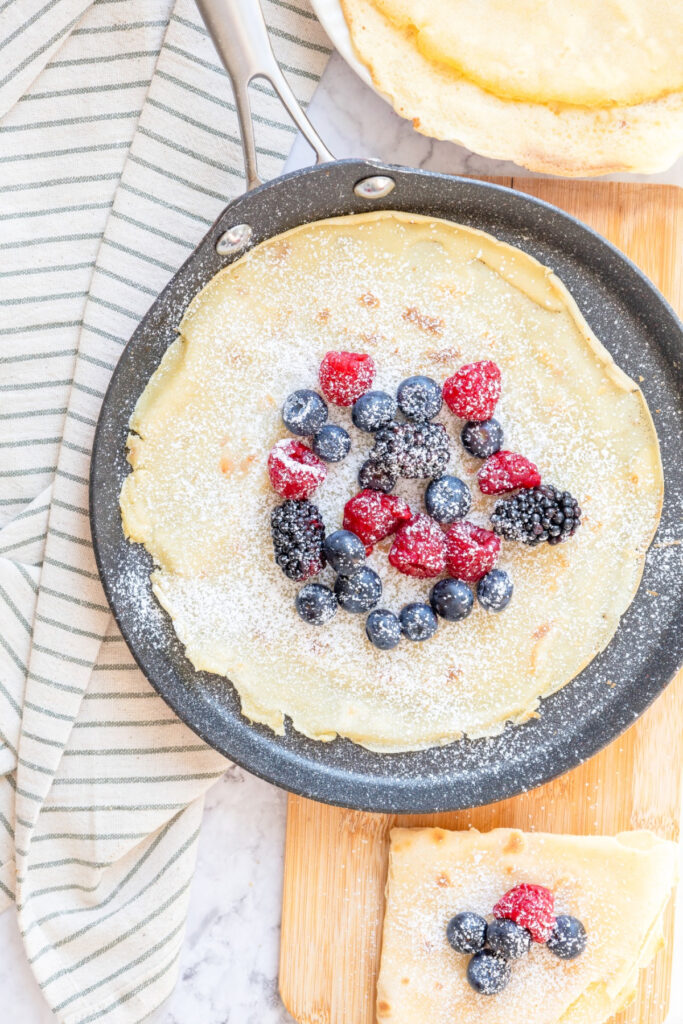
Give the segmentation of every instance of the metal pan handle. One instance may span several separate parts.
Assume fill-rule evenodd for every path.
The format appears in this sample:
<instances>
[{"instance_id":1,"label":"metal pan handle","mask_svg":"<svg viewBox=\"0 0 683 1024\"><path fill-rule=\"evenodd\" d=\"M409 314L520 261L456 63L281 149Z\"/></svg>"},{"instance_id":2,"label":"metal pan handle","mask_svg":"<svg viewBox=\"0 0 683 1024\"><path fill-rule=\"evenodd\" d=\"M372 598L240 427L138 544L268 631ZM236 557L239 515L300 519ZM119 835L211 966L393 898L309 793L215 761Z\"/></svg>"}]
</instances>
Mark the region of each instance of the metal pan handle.
<instances>
[{"instance_id":1,"label":"metal pan handle","mask_svg":"<svg viewBox=\"0 0 683 1024\"><path fill-rule=\"evenodd\" d=\"M248 190L261 184L258 174L256 148L248 90L249 83L258 76L270 82L290 116L315 152L317 163L332 161L334 157L325 145L304 113L282 72L273 53L259 0L196 0L197 6L233 85L242 141Z\"/></svg>"}]
</instances>

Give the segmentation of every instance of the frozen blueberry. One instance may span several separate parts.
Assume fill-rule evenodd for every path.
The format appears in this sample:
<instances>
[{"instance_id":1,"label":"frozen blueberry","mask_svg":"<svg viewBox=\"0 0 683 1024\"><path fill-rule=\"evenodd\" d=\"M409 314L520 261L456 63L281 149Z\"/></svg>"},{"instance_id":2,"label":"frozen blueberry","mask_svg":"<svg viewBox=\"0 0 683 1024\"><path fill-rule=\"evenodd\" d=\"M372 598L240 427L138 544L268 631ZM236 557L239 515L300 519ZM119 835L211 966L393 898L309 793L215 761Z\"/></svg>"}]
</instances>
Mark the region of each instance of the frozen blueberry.
<instances>
[{"instance_id":1,"label":"frozen blueberry","mask_svg":"<svg viewBox=\"0 0 683 1024\"><path fill-rule=\"evenodd\" d=\"M326 424L315 434L312 445L314 453L324 461L332 463L342 461L350 451L351 441L349 434L342 427L332 424Z\"/></svg>"},{"instance_id":2,"label":"frozen blueberry","mask_svg":"<svg viewBox=\"0 0 683 1024\"><path fill-rule=\"evenodd\" d=\"M442 579L435 584L430 593L430 603L433 610L437 615L448 621L458 621L467 617L472 610L474 599L471 589L462 581L453 579Z\"/></svg>"},{"instance_id":3,"label":"frozen blueberry","mask_svg":"<svg viewBox=\"0 0 683 1024\"><path fill-rule=\"evenodd\" d=\"M379 575L373 570L363 566L349 575L337 577L334 590L339 605L346 611L354 613L360 613L369 611L377 605L382 593L382 584Z\"/></svg>"},{"instance_id":4,"label":"frozen blueberry","mask_svg":"<svg viewBox=\"0 0 683 1024\"><path fill-rule=\"evenodd\" d=\"M499 451L503 443L503 430L499 422L493 418L482 422L471 421L466 423L461 432L461 440L464 447L469 454L479 458L485 458Z\"/></svg>"},{"instance_id":5,"label":"frozen blueberry","mask_svg":"<svg viewBox=\"0 0 683 1024\"><path fill-rule=\"evenodd\" d=\"M388 650L397 646L401 638L401 627L399 619L394 613L385 609L376 609L371 612L366 621L366 633L371 643L381 650Z\"/></svg>"},{"instance_id":6,"label":"frozen blueberry","mask_svg":"<svg viewBox=\"0 0 683 1024\"><path fill-rule=\"evenodd\" d=\"M381 491L387 493L391 492L394 488L398 478L388 469L379 463L374 462L368 459L362 465L358 474L358 480L361 488Z\"/></svg>"},{"instance_id":7,"label":"frozen blueberry","mask_svg":"<svg viewBox=\"0 0 683 1024\"><path fill-rule=\"evenodd\" d=\"M393 420L396 410L396 403L392 396L382 391L369 391L360 397L354 404L352 410L352 421L358 429L368 432L374 432L386 425Z\"/></svg>"},{"instance_id":8,"label":"frozen blueberry","mask_svg":"<svg viewBox=\"0 0 683 1024\"><path fill-rule=\"evenodd\" d=\"M493 995L503 990L511 979L511 967L507 961L490 950L485 949L475 953L468 964L467 973L467 979L470 985L477 993L485 995Z\"/></svg>"},{"instance_id":9,"label":"frozen blueberry","mask_svg":"<svg viewBox=\"0 0 683 1024\"><path fill-rule=\"evenodd\" d=\"M481 605L488 610L497 612L502 610L508 605L513 593L513 585L509 576L504 570L494 569L480 579L477 585L477 597Z\"/></svg>"},{"instance_id":10,"label":"frozen blueberry","mask_svg":"<svg viewBox=\"0 0 683 1024\"><path fill-rule=\"evenodd\" d=\"M402 608L399 615L403 636L412 641L423 641L432 637L436 631L438 625L436 616L429 605L419 602L412 602Z\"/></svg>"},{"instance_id":11,"label":"frozen blueberry","mask_svg":"<svg viewBox=\"0 0 683 1024\"><path fill-rule=\"evenodd\" d=\"M309 583L302 587L297 594L295 601L297 612L305 622L315 625L323 625L332 619L337 610L337 603L334 595L328 587L318 583Z\"/></svg>"},{"instance_id":12,"label":"frozen blueberry","mask_svg":"<svg viewBox=\"0 0 683 1024\"><path fill-rule=\"evenodd\" d=\"M486 941L492 951L509 960L519 959L529 952L531 945L531 934L527 929L508 919L495 919L487 926Z\"/></svg>"},{"instance_id":13,"label":"frozen blueberry","mask_svg":"<svg viewBox=\"0 0 683 1024\"><path fill-rule=\"evenodd\" d=\"M399 386L397 392L398 406L406 417L414 422L424 422L432 419L439 413L443 401L441 386L431 378L421 375L417 375L405 379Z\"/></svg>"},{"instance_id":14,"label":"frozen blueberry","mask_svg":"<svg viewBox=\"0 0 683 1024\"><path fill-rule=\"evenodd\" d=\"M559 957L566 960L574 959L584 952L587 942L587 935L583 924L577 919L568 915L561 915L556 918L554 930L547 942L548 948Z\"/></svg>"},{"instance_id":15,"label":"frozen blueberry","mask_svg":"<svg viewBox=\"0 0 683 1024\"><path fill-rule=\"evenodd\" d=\"M407 418L415 422L421 422L430 420L438 414L442 406L442 390L437 382L427 376L417 375L406 379L400 384L397 393L398 405L400 409Z\"/></svg>"},{"instance_id":16,"label":"frozen blueberry","mask_svg":"<svg viewBox=\"0 0 683 1024\"><path fill-rule=\"evenodd\" d=\"M307 389L300 389L289 395L284 404L282 411L282 418L285 425L293 434L304 436L311 436L316 434L327 420L328 414L328 408L324 401L315 391Z\"/></svg>"},{"instance_id":17,"label":"frozen blueberry","mask_svg":"<svg viewBox=\"0 0 683 1024\"><path fill-rule=\"evenodd\" d=\"M335 572L340 575L350 575L365 562L365 546L357 535L349 530L338 530L327 536L324 542L324 550L327 560Z\"/></svg>"},{"instance_id":18,"label":"frozen blueberry","mask_svg":"<svg viewBox=\"0 0 683 1024\"><path fill-rule=\"evenodd\" d=\"M427 488L425 495L425 505L430 516L440 523L449 523L467 516L471 506L471 496L468 486L456 476L445 475L431 482Z\"/></svg>"},{"instance_id":19,"label":"frozen blueberry","mask_svg":"<svg viewBox=\"0 0 683 1024\"><path fill-rule=\"evenodd\" d=\"M468 911L457 914L447 924L447 939L453 949L460 953L473 953L483 948L485 944L487 924L486 919L475 913Z\"/></svg>"}]
</instances>

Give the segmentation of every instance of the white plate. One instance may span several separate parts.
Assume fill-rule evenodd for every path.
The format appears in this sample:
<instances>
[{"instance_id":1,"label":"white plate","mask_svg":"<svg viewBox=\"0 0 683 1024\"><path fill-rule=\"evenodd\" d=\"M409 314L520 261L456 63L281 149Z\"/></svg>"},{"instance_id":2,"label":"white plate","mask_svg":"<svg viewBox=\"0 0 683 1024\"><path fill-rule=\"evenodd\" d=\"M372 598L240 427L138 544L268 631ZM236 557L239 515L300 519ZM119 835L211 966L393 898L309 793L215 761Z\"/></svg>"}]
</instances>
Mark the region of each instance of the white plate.
<instances>
[{"instance_id":1,"label":"white plate","mask_svg":"<svg viewBox=\"0 0 683 1024\"><path fill-rule=\"evenodd\" d=\"M340 0L310 0L313 9L335 47L344 59L363 81L381 95L374 85L367 67L359 60L354 51L349 31L343 12Z\"/></svg>"}]
</instances>

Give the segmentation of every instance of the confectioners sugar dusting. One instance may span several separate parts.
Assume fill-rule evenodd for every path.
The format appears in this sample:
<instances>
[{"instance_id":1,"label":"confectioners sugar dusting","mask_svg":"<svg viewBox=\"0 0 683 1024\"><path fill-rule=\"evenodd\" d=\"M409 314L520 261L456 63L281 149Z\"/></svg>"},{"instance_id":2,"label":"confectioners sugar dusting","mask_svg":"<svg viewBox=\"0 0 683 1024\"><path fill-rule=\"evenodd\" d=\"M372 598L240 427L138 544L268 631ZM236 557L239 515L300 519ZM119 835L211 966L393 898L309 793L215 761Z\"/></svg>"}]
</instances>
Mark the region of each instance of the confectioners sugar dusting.
<instances>
[{"instance_id":1,"label":"confectioners sugar dusting","mask_svg":"<svg viewBox=\"0 0 683 1024\"><path fill-rule=\"evenodd\" d=\"M477 736L499 733L506 720L522 721L536 712L539 698L563 686L608 642L636 589L661 506L661 469L654 429L640 392L614 365L586 326L560 283L528 256L483 234L440 221L397 214L376 214L311 224L264 243L218 275L194 300L173 343L132 418L131 473L122 490L123 521L131 539L144 543L157 564L152 583L194 667L227 676L238 689L246 715L281 731L285 714L306 735L330 740L337 732L378 750L414 749L447 742L462 733ZM266 465L272 444L288 435L279 413L292 390L317 387L319 361L329 349L371 353L378 367L373 387L393 393L405 377L423 373L441 382L464 363L492 358L502 370L502 395L495 414L505 430L504 447L535 461L545 481L572 492L583 508L583 526L569 542L555 547L503 543L499 564L514 580L515 592L509 608L497 615L477 607L462 623L443 623L428 644L402 643L393 651L376 651L364 637L364 616L339 612L324 628L303 624L293 607L298 585L286 578L274 562L269 517L280 500L270 486ZM343 462L329 465L327 478L311 498L323 515L327 533L341 527L344 504L358 490L357 473L372 444L372 436L353 427L349 410L330 405L329 419L351 433L351 452ZM481 495L475 479L482 462L467 455L458 438L462 424L445 407L438 416L452 442L447 472L463 478L472 491L471 521L486 527L496 498ZM376 545L367 562L383 579L381 606L397 612L408 601L426 600L432 581L405 577L387 563L391 538ZM395 490L418 512L424 510L425 480L399 481ZM328 567L317 579L331 585L335 577Z\"/></svg>"}]
</instances>

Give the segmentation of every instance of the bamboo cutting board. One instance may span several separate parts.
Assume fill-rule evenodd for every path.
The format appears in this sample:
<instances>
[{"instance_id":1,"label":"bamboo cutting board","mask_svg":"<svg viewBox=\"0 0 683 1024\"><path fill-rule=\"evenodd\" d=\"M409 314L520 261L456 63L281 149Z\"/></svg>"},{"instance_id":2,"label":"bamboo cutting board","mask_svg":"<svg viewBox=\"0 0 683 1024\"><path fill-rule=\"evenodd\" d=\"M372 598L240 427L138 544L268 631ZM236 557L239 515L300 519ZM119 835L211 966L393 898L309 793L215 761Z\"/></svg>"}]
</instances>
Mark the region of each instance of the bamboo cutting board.
<instances>
[{"instance_id":1,"label":"bamboo cutting board","mask_svg":"<svg viewBox=\"0 0 683 1024\"><path fill-rule=\"evenodd\" d=\"M332 807L290 796L288 808L280 967L280 993L293 1018L305 1024L374 1024L375 986L379 963L389 831L394 825L437 825L456 829L510 826L541 831L612 834L625 829L647 827L667 838L678 838L683 756L683 672L636 724L593 759L561 778L528 793L487 807L447 814L412 816L375 815ZM502 183L551 202L588 223L629 255L649 276L680 313L682 307L683 269L680 243L683 236L683 190L658 185L579 182L538 179L494 179ZM669 908L666 921L667 943L647 972L642 972L637 1000L614 1020L614 1024L662 1024L667 1014L672 962L673 909Z\"/></svg>"}]
</instances>

